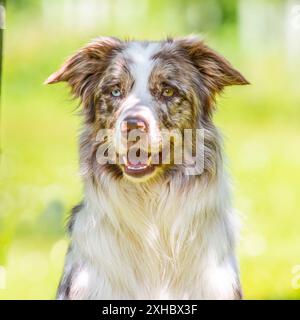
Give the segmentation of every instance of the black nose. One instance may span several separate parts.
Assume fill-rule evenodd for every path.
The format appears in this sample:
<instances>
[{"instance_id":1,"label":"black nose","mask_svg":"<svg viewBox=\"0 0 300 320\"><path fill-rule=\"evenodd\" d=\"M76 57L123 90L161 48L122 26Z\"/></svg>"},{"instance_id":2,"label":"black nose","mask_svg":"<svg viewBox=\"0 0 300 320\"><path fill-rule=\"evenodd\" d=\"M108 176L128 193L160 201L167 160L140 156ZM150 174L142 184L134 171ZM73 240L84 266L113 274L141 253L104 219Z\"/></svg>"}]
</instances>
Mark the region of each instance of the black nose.
<instances>
[{"instance_id":1,"label":"black nose","mask_svg":"<svg viewBox=\"0 0 300 320\"><path fill-rule=\"evenodd\" d=\"M148 125L146 121L146 120L143 119L138 117L128 117L124 119L124 120L121 124L121 129L122 133L128 133L132 130L139 130L146 133L148 130Z\"/></svg>"}]
</instances>

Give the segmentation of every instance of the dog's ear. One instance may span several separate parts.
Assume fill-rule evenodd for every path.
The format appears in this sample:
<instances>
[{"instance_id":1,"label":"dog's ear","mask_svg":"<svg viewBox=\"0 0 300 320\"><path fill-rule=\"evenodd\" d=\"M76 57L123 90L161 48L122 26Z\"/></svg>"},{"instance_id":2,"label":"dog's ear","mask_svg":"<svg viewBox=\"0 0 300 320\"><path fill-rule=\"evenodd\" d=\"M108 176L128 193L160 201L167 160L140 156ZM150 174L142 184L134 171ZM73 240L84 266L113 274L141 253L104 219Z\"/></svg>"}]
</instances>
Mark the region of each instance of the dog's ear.
<instances>
[{"instance_id":1,"label":"dog's ear","mask_svg":"<svg viewBox=\"0 0 300 320\"><path fill-rule=\"evenodd\" d=\"M249 83L240 72L235 69L227 60L215 51L204 44L202 40L194 36L184 38L176 40L179 45L188 55L194 65L198 70L200 74L202 81L207 88L213 95L222 91L225 86L234 85L245 85Z\"/></svg>"},{"instance_id":2,"label":"dog's ear","mask_svg":"<svg viewBox=\"0 0 300 320\"><path fill-rule=\"evenodd\" d=\"M46 84L51 84L63 81L68 82L75 97L85 98L82 96L93 90L93 83L95 84L100 79L101 75L107 66L113 54L121 48L122 42L116 38L106 37L100 37L95 40L81 49L67 60L58 71L49 76L45 83Z\"/></svg>"}]
</instances>

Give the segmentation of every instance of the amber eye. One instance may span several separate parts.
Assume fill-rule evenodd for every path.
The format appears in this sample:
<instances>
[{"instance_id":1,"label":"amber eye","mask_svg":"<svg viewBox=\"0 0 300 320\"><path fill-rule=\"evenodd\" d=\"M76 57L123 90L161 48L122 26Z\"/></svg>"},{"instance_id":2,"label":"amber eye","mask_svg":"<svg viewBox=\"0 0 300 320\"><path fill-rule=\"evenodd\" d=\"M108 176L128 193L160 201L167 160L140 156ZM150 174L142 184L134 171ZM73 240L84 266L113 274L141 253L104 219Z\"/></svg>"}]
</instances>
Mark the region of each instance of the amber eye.
<instances>
[{"instance_id":1,"label":"amber eye","mask_svg":"<svg viewBox=\"0 0 300 320\"><path fill-rule=\"evenodd\" d=\"M169 87L165 88L164 88L162 92L162 95L165 97L169 98L173 96L175 92L175 90L173 88Z\"/></svg>"},{"instance_id":2,"label":"amber eye","mask_svg":"<svg viewBox=\"0 0 300 320\"><path fill-rule=\"evenodd\" d=\"M121 90L119 88L115 88L111 91L111 95L114 97L120 97L121 95Z\"/></svg>"}]
</instances>

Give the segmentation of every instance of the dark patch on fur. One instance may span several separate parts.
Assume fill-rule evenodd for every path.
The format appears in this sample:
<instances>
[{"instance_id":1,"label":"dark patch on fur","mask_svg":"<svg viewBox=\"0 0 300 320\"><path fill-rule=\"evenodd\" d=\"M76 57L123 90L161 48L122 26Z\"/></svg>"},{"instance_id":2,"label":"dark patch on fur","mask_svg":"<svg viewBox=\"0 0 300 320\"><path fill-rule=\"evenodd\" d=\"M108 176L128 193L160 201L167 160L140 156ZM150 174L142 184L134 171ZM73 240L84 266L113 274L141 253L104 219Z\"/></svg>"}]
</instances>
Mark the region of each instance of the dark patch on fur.
<instances>
[{"instance_id":1,"label":"dark patch on fur","mask_svg":"<svg viewBox=\"0 0 300 320\"><path fill-rule=\"evenodd\" d=\"M70 298L70 289L71 291L73 273L75 266L72 266L68 271L67 269L67 265L65 261L65 263L64 270L57 290L56 299L59 300L69 300ZM66 256L68 256L70 253L72 249L71 245L70 245Z\"/></svg>"},{"instance_id":2,"label":"dark patch on fur","mask_svg":"<svg viewBox=\"0 0 300 320\"><path fill-rule=\"evenodd\" d=\"M75 221L77 213L81 211L84 205L82 201L81 203L75 206L71 211L71 213L68 218L67 223L67 229L69 234L71 235Z\"/></svg>"},{"instance_id":3,"label":"dark patch on fur","mask_svg":"<svg viewBox=\"0 0 300 320\"><path fill-rule=\"evenodd\" d=\"M243 295L241 287L239 286L234 292L234 300L241 300L243 299Z\"/></svg>"},{"instance_id":4,"label":"dark patch on fur","mask_svg":"<svg viewBox=\"0 0 300 320\"><path fill-rule=\"evenodd\" d=\"M68 273L64 273L59 284L56 297L57 300L69 300L70 298L70 293L72 282L72 272Z\"/></svg>"}]
</instances>

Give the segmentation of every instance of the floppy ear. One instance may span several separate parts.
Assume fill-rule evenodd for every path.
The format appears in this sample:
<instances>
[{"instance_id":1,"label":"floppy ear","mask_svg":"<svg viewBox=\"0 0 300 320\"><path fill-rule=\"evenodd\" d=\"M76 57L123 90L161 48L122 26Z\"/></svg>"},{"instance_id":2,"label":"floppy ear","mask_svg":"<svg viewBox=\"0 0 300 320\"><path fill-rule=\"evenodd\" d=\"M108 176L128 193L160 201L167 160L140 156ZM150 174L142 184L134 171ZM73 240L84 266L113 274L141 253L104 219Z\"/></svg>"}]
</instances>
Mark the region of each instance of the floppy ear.
<instances>
[{"instance_id":1,"label":"floppy ear","mask_svg":"<svg viewBox=\"0 0 300 320\"><path fill-rule=\"evenodd\" d=\"M100 37L95 40L81 49L66 61L59 70L50 75L44 83L47 84L51 84L64 81L68 82L75 97L81 97L84 101L85 95L90 95L107 65L114 52L120 49L122 43L119 39L108 37Z\"/></svg>"},{"instance_id":2,"label":"floppy ear","mask_svg":"<svg viewBox=\"0 0 300 320\"><path fill-rule=\"evenodd\" d=\"M240 72L235 69L227 60L215 51L204 44L199 38L194 36L190 37L184 38L178 40L179 45L186 51L188 55L192 62L198 70L200 74L202 82L206 87L213 95L222 91L225 86L234 85L245 85L249 83L243 76Z\"/></svg>"}]
</instances>

